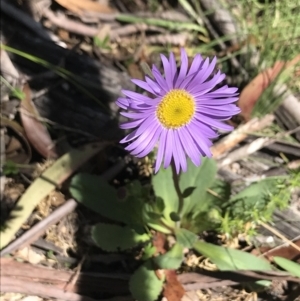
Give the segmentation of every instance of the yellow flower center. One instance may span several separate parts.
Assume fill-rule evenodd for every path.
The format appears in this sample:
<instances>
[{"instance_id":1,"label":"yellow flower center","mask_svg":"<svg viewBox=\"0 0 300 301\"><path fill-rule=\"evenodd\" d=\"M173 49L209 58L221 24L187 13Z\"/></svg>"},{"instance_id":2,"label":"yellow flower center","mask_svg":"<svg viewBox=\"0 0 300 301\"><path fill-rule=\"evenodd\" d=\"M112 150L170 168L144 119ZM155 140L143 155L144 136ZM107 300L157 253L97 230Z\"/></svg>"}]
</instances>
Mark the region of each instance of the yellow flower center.
<instances>
[{"instance_id":1,"label":"yellow flower center","mask_svg":"<svg viewBox=\"0 0 300 301\"><path fill-rule=\"evenodd\" d=\"M165 128L172 129L180 128L190 122L190 121L194 115L195 111L195 101L193 96L184 90L180 89L174 89L167 93L162 99L157 108L156 113L157 117L160 122Z\"/></svg>"}]
</instances>

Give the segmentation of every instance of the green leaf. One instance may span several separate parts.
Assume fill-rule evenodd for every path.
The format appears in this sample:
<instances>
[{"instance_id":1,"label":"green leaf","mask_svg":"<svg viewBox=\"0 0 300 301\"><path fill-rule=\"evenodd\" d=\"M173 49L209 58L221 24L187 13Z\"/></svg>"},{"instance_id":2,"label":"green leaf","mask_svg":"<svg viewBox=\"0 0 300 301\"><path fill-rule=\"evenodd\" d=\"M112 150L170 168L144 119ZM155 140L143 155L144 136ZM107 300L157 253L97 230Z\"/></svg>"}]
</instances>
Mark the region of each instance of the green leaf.
<instances>
[{"instance_id":1,"label":"green leaf","mask_svg":"<svg viewBox=\"0 0 300 301\"><path fill-rule=\"evenodd\" d=\"M21 89L17 87L13 87L3 76L0 76L1 83L2 83L8 87L10 89L11 95L19 99L20 100L24 100L25 98L25 94Z\"/></svg>"},{"instance_id":2,"label":"green leaf","mask_svg":"<svg viewBox=\"0 0 300 301\"><path fill-rule=\"evenodd\" d=\"M194 213L201 211L205 211L209 205L205 197L207 193L207 189L211 186L215 179L217 168L216 162L212 159L206 158L202 158L202 163L200 167L196 167L189 159L188 164L187 172L181 174L180 179L180 187L181 191L184 191L191 186L196 188L190 196L184 199L183 214Z\"/></svg>"},{"instance_id":3,"label":"green leaf","mask_svg":"<svg viewBox=\"0 0 300 301\"><path fill-rule=\"evenodd\" d=\"M279 266L290 273L292 275L300 278L300 266L299 264L287 259L282 257L274 256L273 259L278 266Z\"/></svg>"},{"instance_id":4,"label":"green leaf","mask_svg":"<svg viewBox=\"0 0 300 301\"><path fill-rule=\"evenodd\" d=\"M187 248L192 248L195 242L197 241L198 237L197 235L185 229L181 228L177 229L175 229L175 235L178 243Z\"/></svg>"},{"instance_id":5,"label":"green leaf","mask_svg":"<svg viewBox=\"0 0 300 301\"><path fill-rule=\"evenodd\" d=\"M129 283L129 288L133 298L139 301L155 301L161 293L163 286L163 279L158 279L152 266L151 261L148 261L138 268L131 277Z\"/></svg>"},{"instance_id":6,"label":"green leaf","mask_svg":"<svg viewBox=\"0 0 300 301\"><path fill-rule=\"evenodd\" d=\"M171 167L167 168L168 169L161 168L157 174L153 175L152 179L152 183L155 194L155 196L160 198L163 199L164 203L164 211L163 211L166 222L170 227L174 227L175 223L170 219L170 213L177 209L178 207L178 197L174 187L174 185L172 177L172 172Z\"/></svg>"},{"instance_id":7,"label":"green leaf","mask_svg":"<svg viewBox=\"0 0 300 301\"><path fill-rule=\"evenodd\" d=\"M156 197L155 200L156 208L158 212L162 213L164 211L165 207L164 200L160 197Z\"/></svg>"},{"instance_id":8,"label":"green leaf","mask_svg":"<svg viewBox=\"0 0 300 301\"><path fill-rule=\"evenodd\" d=\"M230 216L239 216L244 215L245 212L266 212L269 201L271 195L276 193L279 189L277 184L278 184L279 177L271 177L273 178L268 178L256 183L252 184L237 194L231 197L229 201L225 202L221 205L221 208L228 208L230 211Z\"/></svg>"},{"instance_id":9,"label":"green leaf","mask_svg":"<svg viewBox=\"0 0 300 301\"><path fill-rule=\"evenodd\" d=\"M209 188L205 197L206 201L207 202L211 204L212 206L220 204L222 204L230 198L231 192L231 185L228 183L224 181L219 179L215 179L213 183Z\"/></svg>"},{"instance_id":10,"label":"green leaf","mask_svg":"<svg viewBox=\"0 0 300 301\"><path fill-rule=\"evenodd\" d=\"M270 177L253 184L252 184L237 194L232 197L229 202L235 202L242 199L247 199L247 203L251 202L251 204L259 202L258 201L258 199L262 199L264 198L271 193L277 190L278 190L277 185L276 185L278 181L278 177Z\"/></svg>"},{"instance_id":11,"label":"green leaf","mask_svg":"<svg viewBox=\"0 0 300 301\"><path fill-rule=\"evenodd\" d=\"M175 222L180 221L180 216L175 212L171 212L170 215L171 220Z\"/></svg>"},{"instance_id":12,"label":"green leaf","mask_svg":"<svg viewBox=\"0 0 300 301\"><path fill-rule=\"evenodd\" d=\"M183 252L184 247L180 244L176 243L169 251L162 255L157 256L153 259L156 264L162 269L176 269L180 267L182 263L184 257Z\"/></svg>"},{"instance_id":13,"label":"green leaf","mask_svg":"<svg viewBox=\"0 0 300 301\"><path fill-rule=\"evenodd\" d=\"M75 199L83 205L105 217L118 221L126 223L129 225L134 224L142 224L142 214L143 200L129 195L123 199L120 199L117 194L117 190L115 189L99 176L82 173L73 177L70 186L70 192Z\"/></svg>"},{"instance_id":14,"label":"green leaf","mask_svg":"<svg viewBox=\"0 0 300 301\"><path fill-rule=\"evenodd\" d=\"M172 233L171 229L167 227L158 221L157 222L151 221L152 222L147 222L147 226L159 232L166 234L170 234Z\"/></svg>"},{"instance_id":15,"label":"green leaf","mask_svg":"<svg viewBox=\"0 0 300 301\"><path fill-rule=\"evenodd\" d=\"M197 241L194 245L195 250L203 255L207 257L221 270L225 270L229 271L234 270L254 270L252 271L258 270L262 271L272 270L272 266L264 259L255 256L246 252L229 248L214 245L209 243Z\"/></svg>"},{"instance_id":16,"label":"green leaf","mask_svg":"<svg viewBox=\"0 0 300 301\"><path fill-rule=\"evenodd\" d=\"M3 174L6 175L15 175L19 173L19 169L16 163L10 160L7 160L4 165L3 168Z\"/></svg>"},{"instance_id":17,"label":"green leaf","mask_svg":"<svg viewBox=\"0 0 300 301\"><path fill-rule=\"evenodd\" d=\"M205 212L201 212L197 215L192 218L188 216L188 217L184 219L182 225L187 228L191 231L195 233L200 233L204 231L214 230L218 228L222 222L222 218L221 211L217 208L210 208Z\"/></svg>"},{"instance_id":18,"label":"green leaf","mask_svg":"<svg viewBox=\"0 0 300 301\"><path fill-rule=\"evenodd\" d=\"M143 254L141 258L141 260L145 261L150 258L154 255L156 251L156 247L151 244L153 243L150 243L146 245L143 250Z\"/></svg>"},{"instance_id":19,"label":"green leaf","mask_svg":"<svg viewBox=\"0 0 300 301\"><path fill-rule=\"evenodd\" d=\"M183 198L186 198L190 196L196 188L197 187L190 187L186 188L182 194Z\"/></svg>"},{"instance_id":20,"label":"green leaf","mask_svg":"<svg viewBox=\"0 0 300 301\"><path fill-rule=\"evenodd\" d=\"M123 209L124 205L124 201L118 198L117 191L104 180L100 177L95 175L80 173L73 177L70 186L70 191L73 197L79 202L90 209L99 214L117 221L125 222L124 218L125 220Z\"/></svg>"},{"instance_id":21,"label":"green leaf","mask_svg":"<svg viewBox=\"0 0 300 301\"><path fill-rule=\"evenodd\" d=\"M116 225L99 223L92 228L92 237L96 244L103 250L112 252L113 251L130 249L142 243L150 240L149 235L145 233L141 235L137 233L132 229L128 227L124 227Z\"/></svg>"}]
</instances>

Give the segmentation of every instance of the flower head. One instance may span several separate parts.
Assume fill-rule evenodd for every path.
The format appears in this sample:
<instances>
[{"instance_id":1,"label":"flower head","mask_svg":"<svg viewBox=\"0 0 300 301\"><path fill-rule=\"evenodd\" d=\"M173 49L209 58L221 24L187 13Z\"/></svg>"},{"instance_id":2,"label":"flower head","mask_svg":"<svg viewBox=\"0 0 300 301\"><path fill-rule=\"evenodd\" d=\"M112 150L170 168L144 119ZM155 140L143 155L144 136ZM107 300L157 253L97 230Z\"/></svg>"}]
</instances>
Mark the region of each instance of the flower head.
<instances>
[{"instance_id":1,"label":"flower head","mask_svg":"<svg viewBox=\"0 0 300 301\"><path fill-rule=\"evenodd\" d=\"M156 173L159 169L163 161L164 168L168 168L173 158L177 173L187 170L187 156L198 167L201 163L201 156L212 157L210 149L212 145L211 140L219 136L217 130L231 131L232 127L222 122L239 113L240 109L234 104L238 99L237 88L230 88L226 85L216 88L218 84L224 80L225 75L220 72L214 73L216 62L216 57L210 62L208 58L204 60L199 53L195 56L189 69L187 53L182 48L181 53L181 67L177 70L174 54L170 54L169 59L161 55L164 72L164 77L155 65L152 69L153 79L146 76L144 81L133 78L132 82L146 91L149 96L126 90L121 91L126 97L117 99L117 105L128 112L120 113L132 120L121 125L122 129L135 129L120 142L130 144L125 148L137 157L145 157L158 143L158 150L155 168Z\"/></svg>"}]
</instances>

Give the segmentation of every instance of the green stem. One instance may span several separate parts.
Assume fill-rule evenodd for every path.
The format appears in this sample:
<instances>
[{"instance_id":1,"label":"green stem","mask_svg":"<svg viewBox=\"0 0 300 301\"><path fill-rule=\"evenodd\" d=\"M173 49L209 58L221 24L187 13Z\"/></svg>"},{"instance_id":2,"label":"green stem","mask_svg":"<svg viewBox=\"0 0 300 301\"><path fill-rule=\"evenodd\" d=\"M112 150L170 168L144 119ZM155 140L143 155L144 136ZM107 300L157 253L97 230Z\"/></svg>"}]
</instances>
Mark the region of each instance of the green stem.
<instances>
[{"instance_id":1,"label":"green stem","mask_svg":"<svg viewBox=\"0 0 300 301\"><path fill-rule=\"evenodd\" d=\"M171 164L172 170L172 176L175 189L178 196L179 205L178 206L177 214L181 217L183 207L184 203L184 199L182 193L180 189L179 182L179 176L181 176L177 174L175 165L173 159ZM179 229L180 226L180 221L176 224Z\"/></svg>"}]
</instances>

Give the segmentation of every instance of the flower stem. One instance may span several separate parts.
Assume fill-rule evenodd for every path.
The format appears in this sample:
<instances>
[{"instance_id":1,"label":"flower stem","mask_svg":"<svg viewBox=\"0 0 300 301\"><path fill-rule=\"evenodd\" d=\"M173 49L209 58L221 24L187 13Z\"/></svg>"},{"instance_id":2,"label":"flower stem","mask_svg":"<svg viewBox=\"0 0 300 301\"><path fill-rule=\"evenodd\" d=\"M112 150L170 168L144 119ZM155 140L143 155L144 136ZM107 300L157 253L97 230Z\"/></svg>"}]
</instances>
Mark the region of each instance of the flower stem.
<instances>
[{"instance_id":1,"label":"flower stem","mask_svg":"<svg viewBox=\"0 0 300 301\"><path fill-rule=\"evenodd\" d=\"M179 205L178 206L177 214L181 217L181 215L184 203L184 199L181 191L179 185L179 176L181 176L177 174L176 169L174 162L173 160L171 164L172 169L172 173L173 181L176 192L178 196ZM177 224L177 227L180 227L180 220Z\"/></svg>"}]
</instances>

